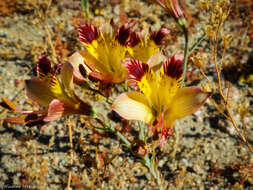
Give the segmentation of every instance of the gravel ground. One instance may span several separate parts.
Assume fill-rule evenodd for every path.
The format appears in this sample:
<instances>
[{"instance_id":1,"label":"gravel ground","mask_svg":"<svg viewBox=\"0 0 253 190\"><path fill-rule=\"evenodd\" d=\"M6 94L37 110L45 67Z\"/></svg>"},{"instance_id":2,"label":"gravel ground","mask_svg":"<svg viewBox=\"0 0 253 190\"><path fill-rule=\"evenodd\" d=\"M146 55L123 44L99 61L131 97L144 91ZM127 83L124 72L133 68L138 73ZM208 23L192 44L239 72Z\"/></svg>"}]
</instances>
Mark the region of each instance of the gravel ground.
<instances>
[{"instance_id":1,"label":"gravel ground","mask_svg":"<svg viewBox=\"0 0 253 190\"><path fill-rule=\"evenodd\" d=\"M68 131L68 125L72 125L73 143L72 189L139 189L146 190L158 188L146 168L139 163L137 158L130 153L115 136L108 134L102 134L95 132L87 124L87 118L80 116L71 116L70 119L64 118L43 127L41 131L37 127L31 128L20 125L11 125L1 121L0 128L0 189L48 189L52 190L67 189L70 160L70 149ZM164 185L168 189L248 189L253 189L253 156L238 136L231 123L224 118L215 108L211 102L207 102L197 113L176 122L176 137L169 139L167 144L159 155L159 169L163 175ZM35 64L39 55L46 51L52 57L57 54L55 62L64 60L81 47L78 38L76 28L78 24L84 22L88 19L80 9L80 1L54 0L50 6L46 0L26 0L22 2L5 0L0 5L0 95L14 101L17 107L28 110L34 107L25 95L23 81L35 75ZM253 112L252 108L253 100L253 82L240 82L237 77L253 72L253 45L250 33L253 29L253 25L245 25L246 20L252 16L253 8L252 3L245 0L237 5L232 0L231 5L231 13L224 25L224 32L232 35L233 39L225 57L224 80L230 84L232 108L236 108L244 101L248 102L248 113L243 120L247 127L246 132L250 145L253 146ZM113 18L116 23L122 23L127 20L137 20L136 29L151 27L157 30L163 25L172 30L168 43L168 52L173 53L183 48L183 36L170 17L163 14L162 9L145 1L123 0L97 1L90 1L90 21L95 24L100 24ZM182 1L183 9L187 8L186 15L191 27L191 43L201 35L201 29L207 22L206 15L200 11L198 1ZM93 97L86 91L85 94L103 115L107 116L110 110L103 100L97 97ZM208 61L204 71L210 80L216 81L213 64ZM199 49L206 55L210 52L208 40L204 40ZM189 77L187 84L201 85L205 80L200 77L196 79ZM13 115L0 107L0 120ZM242 124L237 109L233 109L234 118L241 128ZM199 71L191 64L188 70L199 77ZM232 12L238 8L238 14ZM108 121L115 123L108 117ZM247 11L252 14L247 15Z\"/></svg>"}]
</instances>

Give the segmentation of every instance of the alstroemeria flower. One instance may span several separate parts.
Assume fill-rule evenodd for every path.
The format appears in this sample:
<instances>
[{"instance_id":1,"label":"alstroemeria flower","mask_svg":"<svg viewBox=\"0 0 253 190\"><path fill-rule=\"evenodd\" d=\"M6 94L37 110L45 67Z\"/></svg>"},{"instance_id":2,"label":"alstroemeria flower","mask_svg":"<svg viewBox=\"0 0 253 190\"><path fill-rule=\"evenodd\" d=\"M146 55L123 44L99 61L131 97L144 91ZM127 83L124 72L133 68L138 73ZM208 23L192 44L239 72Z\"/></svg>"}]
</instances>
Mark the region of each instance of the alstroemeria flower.
<instances>
[{"instance_id":1,"label":"alstroemeria flower","mask_svg":"<svg viewBox=\"0 0 253 190\"><path fill-rule=\"evenodd\" d=\"M166 29L167 28L163 28L157 31L151 31L149 35L144 37L140 37L140 35L133 31L131 33L130 38L128 44L128 51L132 58L146 63L149 59L152 56L160 51L160 47L164 38L170 33L170 30Z\"/></svg>"},{"instance_id":2,"label":"alstroemeria flower","mask_svg":"<svg viewBox=\"0 0 253 190\"><path fill-rule=\"evenodd\" d=\"M182 26L185 25L186 21L184 17L184 15L180 7L178 0L153 0L156 2L166 10L170 15L171 16Z\"/></svg>"},{"instance_id":3,"label":"alstroemeria flower","mask_svg":"<svg viewBox=\"0 0 253 190\"><path fill-rule=\"evenodd\" d=\"M70 59L71 63L75 67L77 71L80 70L80 63L84 69L84 63L88 68L88 75L101 81L105 83L118 83L122 82L126 79L127 75L127 71L125 67L121 64L121 60L124 60L126 51L127 51L126 45L129 38L131 24L128 23L124 25L117 29L114 29L111 25L107 23L98 28L95 26L88 24L82 25L79 29L79 36L80 40L86 48L86 51L81 51L73 55ZM81 75L74 73L76 78L82 79Z\"/></svg>"},{"instance_id":4,"label":"alstroemeria flower","mask_svg":"<svg viewBox=\"0 0 253 190\"><path fill-rule=\"evenodd\" d=\"M41 110L37 111L29 111L15 110L18 112L25 114L19 117L7 118L6 121L12 123L25 123L29 126L37 125L41 126L52 120L56 120L63 116L74 114L92 115L93 113L92 107L87 103L83 102L74 92L73 81L73 66L69 63L65 63L61 65L56 65L55 67L51 67L51 64L46 55L40 56L37 66L37 76L25 81L26 87L26 92L28 97L32 100L45 108Z\"/></svg>"},{"instance_id":5,"label":"alstroemeria flower","mask_svg":"<svg viewBox=\"0 0 253 190\"><path fill-rule=\"evenodd\" d=\"M202 106L210 95L210 93L202 91L199 87L194 86L190 87L179 88L182 77L182 72L183 54L178 54L170 58L158 69L156 68L157 64L157 60L152 57L148 64L135 60L130 60L127 66L131 79L136 81L139 88L142 92L127 92L120 95L114 102L112 106L112 109L125 119L142 121L150 125L153 132L163 133L161 138L166 138L170 132L175 120L182 118L195 112Z\"/></svg>"}]
</instances>

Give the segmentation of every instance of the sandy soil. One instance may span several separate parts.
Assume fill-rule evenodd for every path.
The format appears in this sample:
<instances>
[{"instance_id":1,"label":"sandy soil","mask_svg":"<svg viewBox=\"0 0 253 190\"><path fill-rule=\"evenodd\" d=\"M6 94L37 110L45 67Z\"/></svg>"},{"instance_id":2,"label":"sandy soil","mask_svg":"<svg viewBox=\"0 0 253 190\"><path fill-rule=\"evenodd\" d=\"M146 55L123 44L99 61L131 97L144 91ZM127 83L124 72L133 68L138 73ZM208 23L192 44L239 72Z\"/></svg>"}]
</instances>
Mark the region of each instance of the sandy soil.
<instances>
[{"instance_id":1,"label":"sandy soil","mask_svg":"<svg viewBox=\"0 0 253 190\"><path fill-rule=\"evenodd\" d=\"M1 122L0 129L0 189L14 188L21 189L67 189L69 171L72 170L72 189L157 189L154 181L145 167L140 164L137 158L132 155L115 136L108 134L98 134L87 125L87 120L81 116L71 116L69 120L65 118L47 125L40 131L37 127L31 128L20 125L12 125ZM242 142L230 122L225 119L215 108L211 102L207 102L198 112L181 120L176 123L177 138L170 138L163 151L159 153L159 168L162 173L166 189L253 189L253 156ZM54 57L54 62L62 62L75 51L82 48L79 42L76 27L81 23L87 21L87 17L80 9L80 2L67 0L53 1L51 5L46 1L40 0L10 1L4 0L0 5L0 97L6 97L15 102L17 107L28 110L34 107L26 97L24 91L24 79L28 79L36 74L35 70L37 57L47 51L50 57ZM248 114L243 118L247 127L246 132L250 145L253 146L253 85L252 81L246 81L239 80L241 76L247 76L253 73L253 31L253 25L247 24L247 19L252 18L253 8L252 3L246 0L240 3L231 2L231 13L224 25L224 32L232 35L233 39L225 57L226 66L222 75L224 80L230 83L231 97L234 117L242 130L242 124L237 107L244 101L248 102ZM139 20L136 26L137 30L150 27L157 30L163 25L172 30L167 49L172 54L183 49L183 36L171 18L163 13L161 8L145 1L96 0L90 2L90 21L95 24L100 24L113 18L116 23L122 23L128 20ZM201 10L197 1L182 1L191 29L191 44L202 34L201 28L208 22L206 16ZM203 85L205 81L201 76L197 68L191 64L189 68L189 74L187 85ZM106 116L111 112L104 100L97 97L93 97L86 91L86 97L90 97L89 101L96 105L98 110ZM73 128L73 167L70 169L70 149L68 133L68 120ZM215 81L214 64L206 59L204 70L210 80ZM197 51L202 51L206 55L210 55L209 41L205 39ZM13 115L0 107L0 120ZM120 124L112 120L108 116L108 122ZM214 94L213 98L219 101L219 96ZM136 127L132 127L132 133L136 132ZM115 91L114 97L119 93Z\"/></svg>"}]
</instances>

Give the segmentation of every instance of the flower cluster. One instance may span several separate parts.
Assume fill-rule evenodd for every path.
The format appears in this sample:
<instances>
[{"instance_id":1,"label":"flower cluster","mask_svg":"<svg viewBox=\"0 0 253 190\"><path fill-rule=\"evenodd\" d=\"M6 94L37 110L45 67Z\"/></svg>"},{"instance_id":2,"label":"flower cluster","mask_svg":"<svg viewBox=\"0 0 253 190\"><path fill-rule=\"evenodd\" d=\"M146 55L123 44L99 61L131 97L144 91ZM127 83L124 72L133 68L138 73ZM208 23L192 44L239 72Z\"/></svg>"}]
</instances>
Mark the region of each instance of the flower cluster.
<instances>
[{"instance_id":1,"label":"flower cluster","mask_svg":"<svg viewBox=\"0 0 253 190\"><path fill-rule=\"evenodd\" d=\"M89 24L82 24L78 30L80 40L85 48L85 50L74 53L66 63L56 65L52 67L50 62L45 54L40 57L37 66L37 76L26 81L26 88L27 96L45 109L37 111L29 111L17 110L24 115L12 118L7 118L6 121L13 123L24 123L30 126L38 125L42 126L50 121L58 119L63 116L74 114L78 114L92 116L94 113L92 106L79 98L74 92L74 83L79 84L87 83L87 78L93 78L105 85L107 84L120 83L127 79L141 91L132 91L126 92L118 96L111 107L116 112L122 117L128 120L135 120L142 121L148 124L154 135L159 135L160 145L163 146L168 136L173 133L172 128L174 121L193 113L202 106L210 94L195 86L180 88L182 79L184 54L180 53L168 58L161 53L161 46L164 39L170 32L167 28L163 28L157 31L150 31L149 35L143 37L133 30L134 23L127 23L119 27L111 23L107 23L99 27ZM175 17L181 17L180 10ZM170 4L166 3L167 9Z\"/></svg>"},{"instance_id":2,"label":"flower cluster","mask_svg":"<svg viewBox=\"0 0 253 190\"><path fill-rule=\"evenodd\" d=\"M211 94L196 86L183 87L187 69L188 51L188 32L185 18L177 0L153 0L164 8L177 23L184 33L185 39L184 53L178 53L170 57L166 56L163 49L166 38L171 32L165 28L155 31L151 30L147 33L142 32L138 33L134 30L135 22L131 22L118 26L112 22L97 26L87 23L80 25L78 32L80 41L84 49L73 53L66 62L52 66L46 54L40 55L37 65L37 76L25 81L25 88L27 96L37 105L39 105L39 109L29 111L17 109L13 103L4 97L0 105L21 115L15 117L5 118L6 122L31 126L39 126L40 128L51 121L74 114L84 115L90 118L87 123L95 130L114 133L134 155L142 159L142 163L147 167L157 182L160 190L163 186L161 182L156 155L157 148L163 148L169 136L174 134L173 127L176 120L196 112L205 102ZM113 127L102 115L94 111L96 109L89 102L78 96L74 90L77 85L82 89L104 96L108 107L115 112L112 113L120 117L121 124ZM146 125L149 132L145 133L145 128L140 125L138 137L134 136L130 141L124 135L131 125L128 119L142 122ZM113 101L110 97L113 87L127 81L120 89L122 93ZM71 127L69 133L71 144ZM125 88L127 83L131 88Z\"/></svg>"},{"instance_id":3,"label":"flower cluster","mask_svg":"<svg viewBox=\"0 0 253 190\"><path fill-rule=\"evenodd\" d=\"M120 63L125 59L127 51L133 58L143 61L147 61L149 57L159 52L159 47L160 47L165 36L169 33L169 29L163 28L157 31L151 31L149 36L146 38L141 38L136 32L132 30L134 23L129 23L125 24L120 27L113 27L111 23L106 23L98 28L90 24L81 25L78 31L80 40L84 46L86 50L77 52L71 56L69 60L75 69L74 74L75 78L79 81L84 81L86 76L85 77L82 73L84 67L88 75L101 81L104 83L119 83L124 81L127 77L127 69Z\"/></svg>"}]
</instances>

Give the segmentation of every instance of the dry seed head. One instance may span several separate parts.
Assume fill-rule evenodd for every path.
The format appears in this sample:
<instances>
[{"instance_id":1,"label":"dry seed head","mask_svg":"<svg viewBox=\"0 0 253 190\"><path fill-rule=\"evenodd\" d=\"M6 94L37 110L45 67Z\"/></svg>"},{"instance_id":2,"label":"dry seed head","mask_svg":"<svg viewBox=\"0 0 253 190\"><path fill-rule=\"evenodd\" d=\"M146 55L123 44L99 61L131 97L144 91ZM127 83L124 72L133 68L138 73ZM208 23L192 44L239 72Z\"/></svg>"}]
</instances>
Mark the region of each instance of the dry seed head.
<instances>
[{"instance_id":1,"label":"dry seed head","mask_svg":"<svg viewBox=\"0 0 253 190\"><path fill-rule=\"evenodd\" d=\"M210 3L211 2L204 0L198 0L201 10L202 9L207 12L209 10L210 6L209 2Z\"/></svg>"},{"instance_id":2,"label":"dry seed head","mask_svg":"<svg viewBox=\"0 0 253 190\"><path fill-rule=\"evenodd\" d=\"M215 34L216 30L216 27L212 26L213 25L209 25L205 28L205 32L208 37L209 38L213 38Z\"/></svg>"},{"instance_id":3,"label":"dry seed head","mask_svg":"<svg viewBox=\"0 0 253 190\"><path fill-rule=\"evenodd\" d=\"M224 44L224 47L227 48L231 42L233 38L230 34L224 34L226 35L222 35L222 39Z\"/></svg>"},{"instance_id":4,"label":"dry seed head","mask_svg":"<svg viewBox=\"0 0 253 190\"><path fill-rule=\"evenodd\" d=\"M219 27L224 21L227 17L229 13L229 1L227 0L219 0L214 3L208 5L210 5L210 9L209 10L211 11L210 16L210 21L208 25L205 30L206 34L209 38L213 38Z\"/></svg>"},{"instance_id":5,"label":"dry seed head","mask_svg":"<svg viewBox=\"0 0 253 190\"><path fill-rule=\"evenodd\" d=\"M199 54L196 55L191 58L191 59L194 65L198 67L199 68L201 68L203 64L204 60L203 56L202 56Z\"/></svg>"},{"instance_id":6,"label":"dry seed head","mask_svg":"<svg viewBox=\"0 0 253 190\"><path fill-rule=\"evenodd\" d=\"M212 87L211 86L213 85L209 85L211 84L207 81L205 84L201 83L201 86L203 90L208 92L212 92Z\"/></svg>"}]
</instances>

